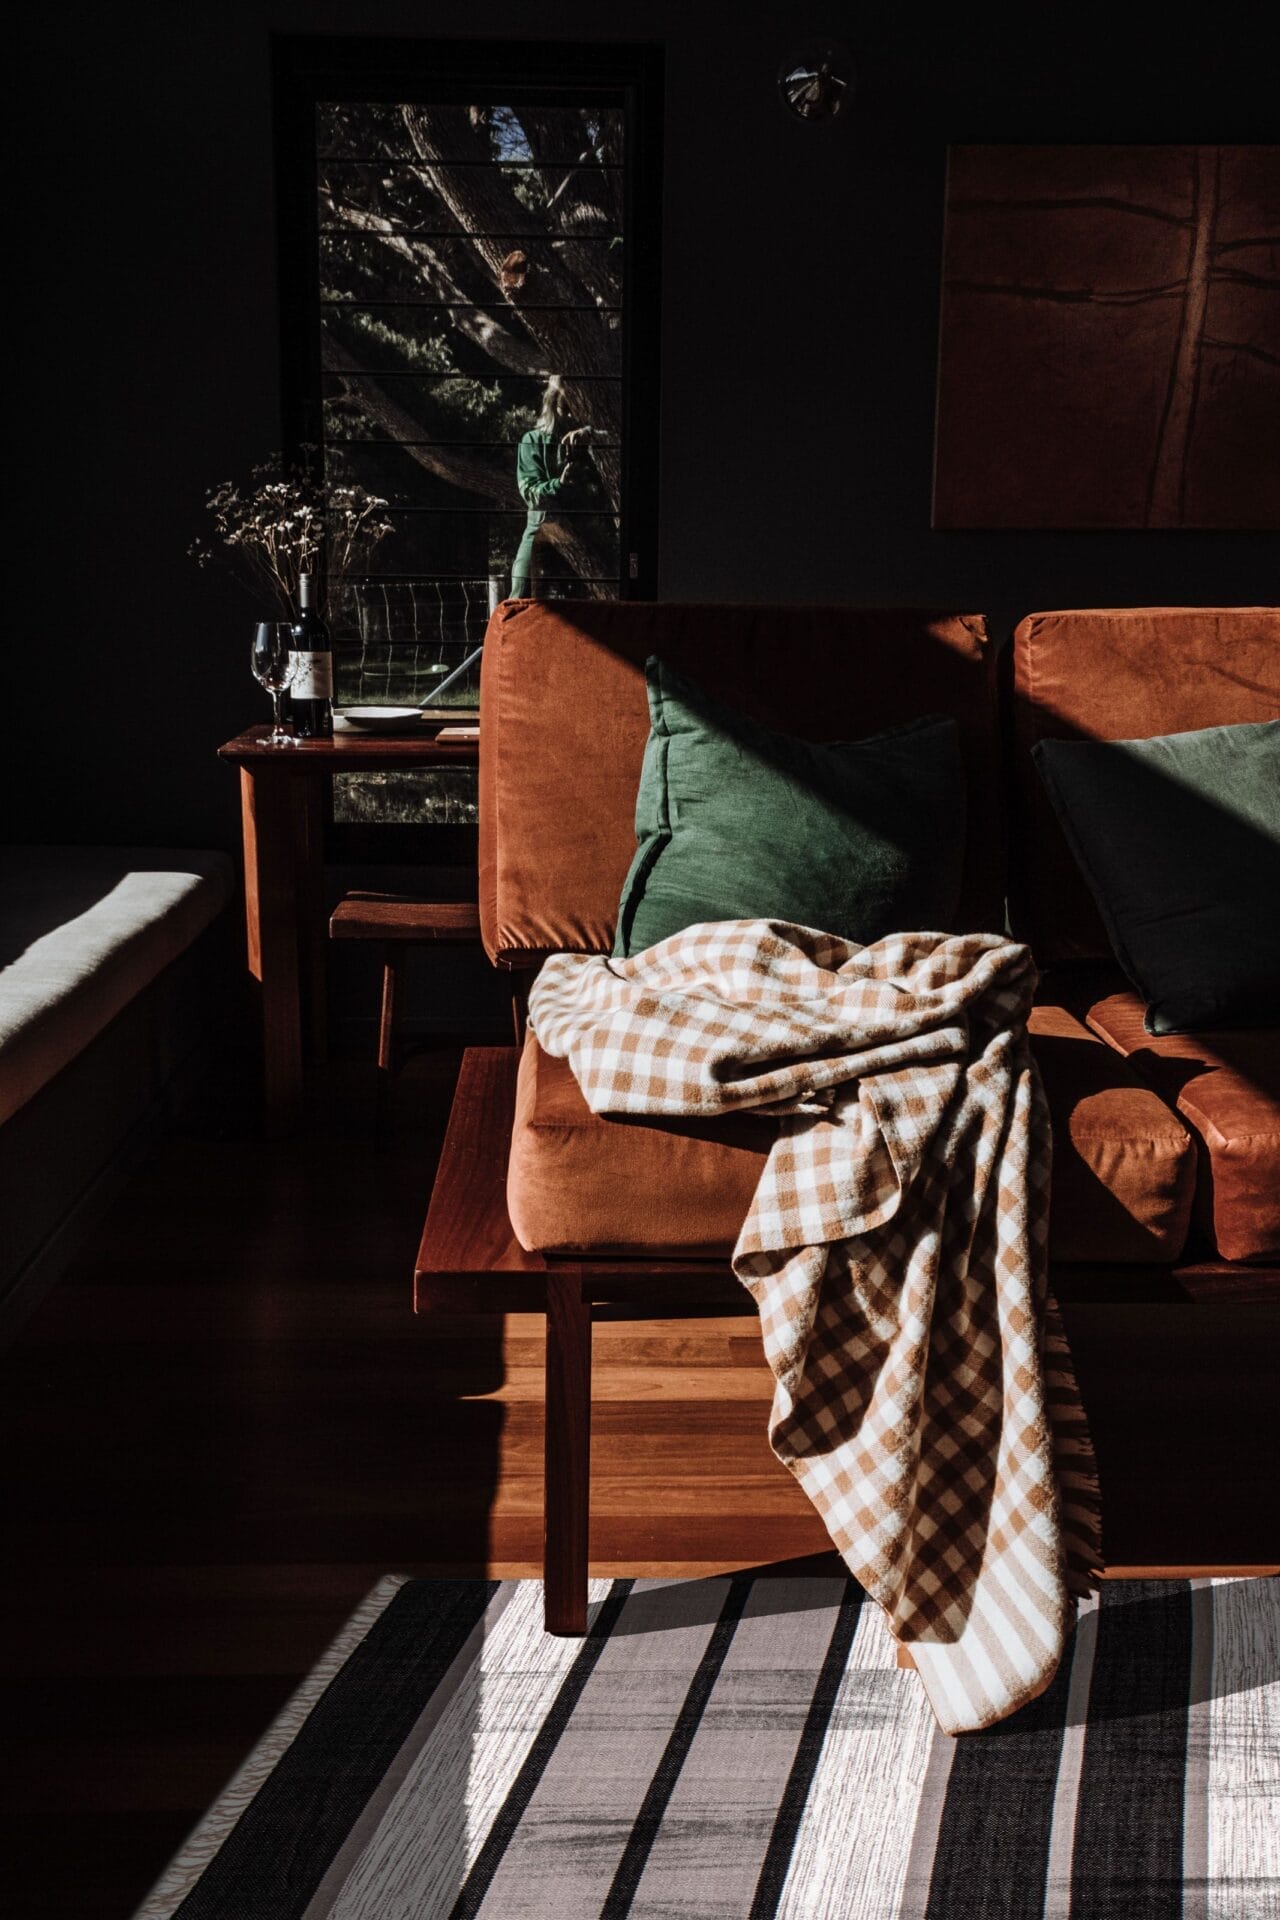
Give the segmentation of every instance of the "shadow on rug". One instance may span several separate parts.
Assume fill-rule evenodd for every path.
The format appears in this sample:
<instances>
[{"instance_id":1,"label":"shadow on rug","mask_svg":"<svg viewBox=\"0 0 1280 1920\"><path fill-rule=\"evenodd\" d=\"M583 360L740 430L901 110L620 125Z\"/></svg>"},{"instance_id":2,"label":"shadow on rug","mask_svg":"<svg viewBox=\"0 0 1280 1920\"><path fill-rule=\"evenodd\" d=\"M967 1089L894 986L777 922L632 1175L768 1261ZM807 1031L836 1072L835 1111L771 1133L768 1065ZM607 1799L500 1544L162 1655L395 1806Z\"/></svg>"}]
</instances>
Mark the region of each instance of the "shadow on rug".
<instances>
[{"instance_id":1,"label":"shadow on rug","mask_svg":"<svg viewBox=\"0 0 1280 1920\"><path fill-rule=\"evenodd\" d=\"M843 1578L749 1574L690 1582L594 1582L591 1632L582 1642L544 1636L539 1583L384 1579L365 1601L148 1897L135 1920L672 1920L1140 1920L1280 1914L1280 1581L1245 1580L1107 1583L1082 1619L1054 1684L1042 1698L990 1731L951 1739L937 1731L915 1674L900 1671L881 1613Z\"/></svg>"}]
</instances>

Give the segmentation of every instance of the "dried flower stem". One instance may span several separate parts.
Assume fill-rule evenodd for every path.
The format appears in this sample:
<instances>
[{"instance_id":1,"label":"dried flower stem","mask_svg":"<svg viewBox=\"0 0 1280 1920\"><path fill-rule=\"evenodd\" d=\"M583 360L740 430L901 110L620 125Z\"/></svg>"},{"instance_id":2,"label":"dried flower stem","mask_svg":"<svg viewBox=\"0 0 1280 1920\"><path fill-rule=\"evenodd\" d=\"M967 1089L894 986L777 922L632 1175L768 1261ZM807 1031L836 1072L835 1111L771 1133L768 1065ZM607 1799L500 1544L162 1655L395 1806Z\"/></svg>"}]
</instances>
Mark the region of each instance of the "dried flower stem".
<instances>
[{"instance_id":1,"label":"dried flower stem","mask_svg":"<svg viewBox=\"0 0 1280 1920\"><path fill-rule=\"evenodd\" d=\"M322 572L329 592L353 574L366 571L377 546L394 529L385 512L388 502L362 488L327 476L316 480L303 468L287 467L279 455L252 468L250 486L244 491L231 481L210 490L206 504L223 550L198 539L188 550L199 566L222 565L258 598L264 591L284 616L293 619L298 612L298 583L300 574Z\"/></svg>"}]
</instances>

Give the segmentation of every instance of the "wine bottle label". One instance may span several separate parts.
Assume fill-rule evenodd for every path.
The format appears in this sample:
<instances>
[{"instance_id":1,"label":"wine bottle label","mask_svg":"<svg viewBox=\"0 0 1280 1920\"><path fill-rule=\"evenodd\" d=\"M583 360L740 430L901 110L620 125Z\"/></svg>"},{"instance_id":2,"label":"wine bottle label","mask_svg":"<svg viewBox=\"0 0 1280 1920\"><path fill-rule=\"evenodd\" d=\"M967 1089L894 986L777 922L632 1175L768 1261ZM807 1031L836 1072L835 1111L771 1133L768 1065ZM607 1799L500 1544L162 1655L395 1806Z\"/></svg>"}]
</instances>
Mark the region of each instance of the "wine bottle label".
<instances>
[{"instance_id":1,"label":"wine bottle label","mask_svg":"<svg viewBox=\"0 0 1280 1920\"><path fill-rule=\"evenodd\" d=\"M332 654L328 652L304 652L292 652L290 658L295 664L295 672L289 690L292 698L296 700L332 699L333 690Z\"/></svg>"}]
</instances>

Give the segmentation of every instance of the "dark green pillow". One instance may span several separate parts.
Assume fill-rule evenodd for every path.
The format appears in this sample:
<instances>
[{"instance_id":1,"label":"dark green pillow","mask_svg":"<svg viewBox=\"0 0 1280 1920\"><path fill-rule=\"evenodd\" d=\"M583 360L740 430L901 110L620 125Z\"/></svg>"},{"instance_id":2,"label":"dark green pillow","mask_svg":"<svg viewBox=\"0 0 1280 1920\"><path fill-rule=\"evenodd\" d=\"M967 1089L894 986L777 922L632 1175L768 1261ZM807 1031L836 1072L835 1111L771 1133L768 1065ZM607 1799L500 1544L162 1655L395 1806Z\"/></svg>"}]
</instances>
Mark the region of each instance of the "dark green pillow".
<instances>
[{"instance_id":1,"label":"dark green pillow","mask_svg":"<svg viewBox=\"0 0 1280 1920\"><path fill-rule=\"evenodd\" d=\"M956 912L963 862L965 789L955 721L934 715L858 741L822 745L776 732L725 706L657 658L646 667L651 722L636 807L637 850L622 891L614 953L629 955L695 923L736 918L775 918L803 924L866 944L891 931L950 928Z\"/></svg>"},{"instance_id":2,"label":"dark green pillow","mask_svg":"<svg viewBox=\"0 0 1280 1920\"><path fill-rule=\"evenodd\" d=\"M1032 750L1036 765L1078 864L1098 904L1117 960L1148 1004L1145 1027L1152 1034L1280 1024L1280 720L1123 741L1042 741Z\"/></svg>"}]
</instances>

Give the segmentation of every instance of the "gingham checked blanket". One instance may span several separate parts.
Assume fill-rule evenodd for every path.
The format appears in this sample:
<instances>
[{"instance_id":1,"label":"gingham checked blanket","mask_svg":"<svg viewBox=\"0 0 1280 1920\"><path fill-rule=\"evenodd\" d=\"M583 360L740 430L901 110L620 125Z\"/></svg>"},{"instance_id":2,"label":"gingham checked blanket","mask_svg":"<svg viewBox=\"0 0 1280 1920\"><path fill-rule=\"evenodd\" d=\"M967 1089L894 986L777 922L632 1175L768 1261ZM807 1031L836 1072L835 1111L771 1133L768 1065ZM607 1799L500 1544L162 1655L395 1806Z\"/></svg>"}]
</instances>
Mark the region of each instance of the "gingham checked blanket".
<instances>
[{"instance_id":1,"label":"gingham checked blanket","mask_svg":"<svg viewBox=\"0 0 1280 1920\"><path fill-rule=\"evenodd\" d=\"M599 1114L710 1116L751 1108L779 1116L779 1128L733 1254L733 1269L758 1303L766 1353L775 1376L770 1443L813 1501L845 1561L911 1652L939 1724L952 1734L991 1725L1034 1697L1050 1683L1074 1619L1074 1599L1100 1561L1093 1454L1056 1308L1047 1291L1047 1211L1051 1156L1049 1121L1025 1028L1037 976L1027 948L990 934L904 933L865 947L788 923L743 920L696 925L626 960L563 954L546 961L530 994L529 1019L544 1050L568 1059L591 1109Z\"/></svg>"}]
</instances>

